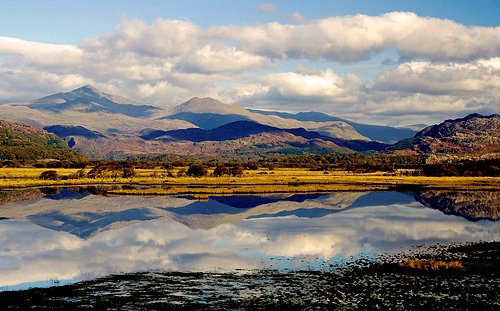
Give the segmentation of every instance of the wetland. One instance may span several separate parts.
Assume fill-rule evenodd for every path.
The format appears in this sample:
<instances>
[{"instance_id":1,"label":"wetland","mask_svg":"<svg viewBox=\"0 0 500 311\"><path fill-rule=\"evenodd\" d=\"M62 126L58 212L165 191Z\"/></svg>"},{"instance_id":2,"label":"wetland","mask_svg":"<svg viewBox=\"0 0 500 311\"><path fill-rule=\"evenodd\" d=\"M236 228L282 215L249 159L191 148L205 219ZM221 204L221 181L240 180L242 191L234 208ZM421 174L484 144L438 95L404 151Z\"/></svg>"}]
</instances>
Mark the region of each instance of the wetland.
<instances>
[{"instance_id":1,"label":"wetland","mask_svg":"<svg viewBox=\"0 0 500 311\"><path fill-rule=\"evenodd\" d=\"M114 189L91 186L76 186L67 188L32 188L0 192L0 305L13 308L43 307L139 309L149 308L246 309L283 307L332 309L387 308L403 309L450 308L494 309L498 307L496 296L500 282L498 273L500 230L499 222L500 192L491 190L422 189L418 188L401 191L346 191L311 193L285 193L234 195L171 195L125 196L112 194Z\"/></svg>"}]
</instances>

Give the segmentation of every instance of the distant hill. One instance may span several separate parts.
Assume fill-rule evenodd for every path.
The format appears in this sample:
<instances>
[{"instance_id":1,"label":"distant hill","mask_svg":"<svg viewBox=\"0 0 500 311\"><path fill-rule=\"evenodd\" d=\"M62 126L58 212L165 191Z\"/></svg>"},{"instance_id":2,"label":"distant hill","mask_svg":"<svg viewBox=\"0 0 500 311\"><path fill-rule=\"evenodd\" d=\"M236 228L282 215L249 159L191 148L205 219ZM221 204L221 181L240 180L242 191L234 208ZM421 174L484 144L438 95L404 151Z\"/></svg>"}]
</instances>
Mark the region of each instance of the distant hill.
<instances>
[{"instance_id":1,"label":"distant hill","mask_svg":"<svg viewBox=\"0 0 500 311\"><path fill-rule=\"evenodd\" d=\"M216 141L222 141L239 139L253 135L268 133L275 133L282 132L306 139L320 139L326 141L332 142L342 147L345 147L356 151L377 150L383 150L387 145L375 142L369 142L362 140L356 140L352 141L333 138L325 136L313 131L309 131L302 128L284 129L261 124L251 121L238 121L223 125L212 130L205 130L197 128L165 131L158 130L150 131L140 137L146 140L159 139L164 141L181 140L185 140L193 142Z\"/></svg>"},{"instance_id":2,"label":"distant hill","mask_svg":"<svg viewBox=\"0 0 500 311\"><path fill-rule=\"evenodd\" d=\"M84 112L106 112L117 113L132 117L137 117L142 118L151 116L155 111L162 110L158 107L148 105L144 105L125 98L104 93L89 85L87 85L66 93L59 93L38 99L28 106L32 108L40 110L46 110L54 112L60 112L70 110Z\"/></svg>"},{"instance_id":3,"label":"distant hill","mask_svg":"<svg viewBox=\"0 0 500 311\"><path fill-rule=\"evenodd\" d=\"M227 114L205 113L185 112L181 112L175 114L163 117L163 119L182 120L189 122L203 129L210 130L226 124L238 121L251 120L249 117L237 114Z\"/></svg>"},{"instance_id":4,"label":"distant hill","mask_svg":"<svg viewBox=\"0 0 500 311\"><path fill-rule=\"evenodd\" d=\"M351 126L343 121L328 121L324 122L308 121L304 121L288 118L284 118L277 115L268 115L256 113L234 104L226 104L212 98L199 98L195 97L182 104L179 105L170 110L169 114L160 119L181 120L189 122L203 129L209 130L236 121L253 121L265 125L281 128L303 128L320 133L324 135L336 138L348 140L369 140L368 138L360 134Z\"/></svg>"},{"instance_id":5,"label":"distant hill","mask_svg":"<svg viewBox=\"0 0 500 311\"><path fill-rule=\"evenodd\" d=\"M478 114L472 114L463 118L448 120L436 125L430 126L417 133L414 137L400 141L390 148L392 150L400 150L409 149L424 154L430 154L449 153L453 154L468 153L480 154L487 153L500 153L500 115L496 114L485 116Z\"/></svg>"},{"instance_id":6,"label":"distant hill","mask_svg":"<svg viewBox=\"0 0 500 311\"><path fill-rule=\"evenodd\" d=\"M19 123L14 123L0 120L0 160L11 160L34 161L42 159L56 159L74 161L82 161L84 157L68 147L67 143L55 135L48 132L40 128Z\"/></svg>"},{"instance_id":7,"label":"distant hill","mask_svg":"<svg viewBox=\"0 0 500 311\"><path fill-rule=\"evenodd\" d=\"M244 108L240 106L231 104L225 104L218 100L208 97L204 98L194 97L183 103L175 107L170 110L170 114L172 115L184 112L199 113L206 113L230 115L230 114L237 115L248 115L248 111Z\"/></svg>"},{"instance_id":8,"label":"distant hill","mask_svg":"<svg viewBox=\"0 0 500 311\"><path fill-rule=\"evenodd\" d=\"M367 137L372 140L381 141L387 143L392 143L414 136L417 131L413 128L401 128L386 126L358 123L319 112L300 112L296 114L273 111L266 111L249 109L249 111L265 115L273 115L289 119L293 119L301 121L324 122L340 121L348 124L351 126L360 134Z\"/></svg>"}]
</instances>

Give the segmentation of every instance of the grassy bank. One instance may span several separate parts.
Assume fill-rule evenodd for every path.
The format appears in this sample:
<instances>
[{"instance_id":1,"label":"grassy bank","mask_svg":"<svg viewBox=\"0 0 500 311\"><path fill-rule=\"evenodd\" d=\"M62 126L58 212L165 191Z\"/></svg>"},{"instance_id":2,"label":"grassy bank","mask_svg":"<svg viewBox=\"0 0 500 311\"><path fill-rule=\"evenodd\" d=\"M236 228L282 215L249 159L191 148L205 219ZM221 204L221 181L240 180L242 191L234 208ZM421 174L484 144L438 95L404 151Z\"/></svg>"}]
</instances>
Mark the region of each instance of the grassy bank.
<instances>
[{"instance_id":1,"label":"grassy bank","mask_svg":"<svg viewBox=\"0 0 500 311\"><path fill-rule=\"evenodd\" d=\"M48 169L26 168L0 168L0 190L34 187L85 185L146 185L155 187L143 188L126 187L111 192L118 194L166 194L213 194L295 192L311 192L361 190L387 190L395 187L416 186L427 188L433 188L465 190L500 190L500 178L490 177L435 177L390 175L383 172L358 174L342 171L311 171L304 169L246 170L241 177L224 176L220 177L211 176L199 177L168 177L167 171L160 169L137 169L135 176L128 178L115 178L111 177L90 179L86 177L75 179L68 179L79 169L55 169L60 179L56 180L39 180L40 174ZM172 171L174 176L182 168L178 168Z\"/></svg>"}]
</instances>

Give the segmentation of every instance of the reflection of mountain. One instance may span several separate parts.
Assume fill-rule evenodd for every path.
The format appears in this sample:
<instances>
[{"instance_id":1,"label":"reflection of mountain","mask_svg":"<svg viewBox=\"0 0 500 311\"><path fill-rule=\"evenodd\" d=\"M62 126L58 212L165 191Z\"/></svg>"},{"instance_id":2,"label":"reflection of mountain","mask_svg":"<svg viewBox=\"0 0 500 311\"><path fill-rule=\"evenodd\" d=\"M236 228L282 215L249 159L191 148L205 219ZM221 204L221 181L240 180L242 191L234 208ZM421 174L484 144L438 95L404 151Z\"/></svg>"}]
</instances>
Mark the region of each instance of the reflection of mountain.
<instances>
[{"instance_id":1,"label":"reflection of mountain","mask_svg":"<svg viewBox=\"0 0 500 311\"><path fill-rule=\"evenodd\" d=\"M417 201L428 207L439 210L446 214L450 214L460 216L470 220L476 220L487 219L496 221L496 220L500 219L500 191L457 191L435 190L427 190L418 193L414 196Z\"/></svg>"},{"instance_id":2,"label":"reflection of mountain","mask_svg":"<svg viewBox=\"0 0 500 311\"><path fill-rule=\"evenodd\" d=\"M2 210L2 205L10 203L17 203L29 200L38 198L43 196L43 193L38 189L28 189L30 190L16 191L0 191L0 214Z\"/></svg>"},{"instance_id":3,"label":"reflection of mountain","mask_svg":"<svg viewBox=\"0 0 500 311\"><path fill-rule=\"evenodd\" d=\"M195 229L209 229L227 223L238 223L245 219L265 217L279 217L283 214L292 215L299 217L321 217L347 208L353 204L357 199L365 194L360 192L346 192L344 193L325 194L321 195L313 194L291 195L283 195L278 201L276 196L233 196L229 204L249 199L249 202L258 200L262 200L262 204L247 208L240 208L240 203L235 206L228 205L223 203L226 197L214 197L209 199L208 202L195 202L187 206L177 209L167 209L176 215L175 219L189 227ZM264 200L268 200L267 204Z\"/></svg>"},{"instance_id":4,"label":"reflection of mountain","mask_svg":"<svg viewBox=\"0 0 500 311\"><path fill-rule=\"evenodd\" d=\"M44 227L59 231L64 231L85 238L96 234L104 230L108 230L138 222L152 220L158 220L181 223L192 229L210 229L226 223L237 223L247 219L269 217L291 216L311 218L322 217L348 208L370 206L381 204L410 203L414 200L406 195L394 192L377 193L345 192L330 194L281 194L265 196L230 196L210 197L208 201L204 202L194 200L190 197L107 197L90 194L81 190L76 191L64 189L57 193L48 194L41 198L23 202L13 202L5 204L0 208L0 216L12 219L28 220Z\"/></svg>"}]
</instances>

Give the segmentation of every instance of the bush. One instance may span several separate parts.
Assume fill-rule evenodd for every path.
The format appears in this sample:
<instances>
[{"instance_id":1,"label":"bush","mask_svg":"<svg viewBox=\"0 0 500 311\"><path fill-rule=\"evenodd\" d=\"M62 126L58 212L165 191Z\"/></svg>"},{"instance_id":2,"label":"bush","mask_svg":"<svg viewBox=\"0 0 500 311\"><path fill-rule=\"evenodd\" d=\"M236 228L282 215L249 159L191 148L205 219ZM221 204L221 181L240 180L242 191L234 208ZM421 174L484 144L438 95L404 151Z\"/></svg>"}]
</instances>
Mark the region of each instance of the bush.
<instances>
[{"instance_id":1,"label":"bush","mask_svg":"<svg viewBox=\"0 0 500 311\"><path fill-rule=\"evenodd\" d=\"M188 176L199 177L206 176L207 174L207 170L203 165L199 164L191 164L188 169L186 173Z\"/></svg>"},{"instance_id":2,"label":"bush","mask_svg":"<svg viewBox=\"0 0 500 311\"><path fill-rule=\"evenodd\" d=\"M57 171L53 170L48 170L50 171L45 171L40 174L39 179L44 180L58 180L58 176Z\"/></svg>"},{"instance_id":3,"label":"bush","mask_svg":"<svg viewBox=\"0 0 500 311\"><path fill-rule=\"evenodd\" d=\"M130 167L126 167L124 168L123 169L123 178L128 178L133 177L136 173L134 169L135 168Z\"/></svg>"},{"instance_id":4,"label":"bush","mask_svg":"<svg viewBox=\"0 0 500 311\"><path fill-rule=\"evenodd\" d=\"M214 170L213 175L219 177L223 175L228 175L229 173L229 172L228 168L222 165L217 165L215 169Z\"/></svg>"},{"instance_id":5,"label":"bush","mask_svg":"<svg viewBox=\"0 0 500 311\"><path fill-rule=\"evenodd\" d=\"M241 177L243 174L243 169L237 164L235 165L229 169L229 174L235 177Z\"/></svg>"}]
</instances>

